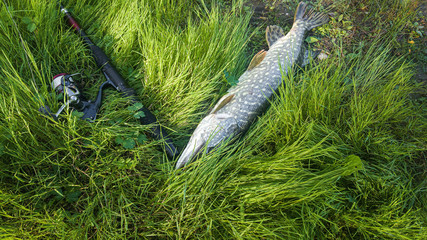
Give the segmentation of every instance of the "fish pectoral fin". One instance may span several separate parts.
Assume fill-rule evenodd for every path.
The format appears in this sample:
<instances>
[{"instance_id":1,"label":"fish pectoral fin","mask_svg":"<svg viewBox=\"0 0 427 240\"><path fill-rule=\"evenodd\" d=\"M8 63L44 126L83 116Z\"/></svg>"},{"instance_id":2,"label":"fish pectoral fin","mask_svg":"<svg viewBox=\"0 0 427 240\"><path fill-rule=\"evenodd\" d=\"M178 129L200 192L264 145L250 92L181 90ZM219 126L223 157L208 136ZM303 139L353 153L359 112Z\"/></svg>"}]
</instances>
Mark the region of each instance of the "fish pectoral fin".
<instances>
[{"instance_id":1,"label":"fish pectoral fin","mask_svg":"<svg viewBox=\"0 0 427 240\"><path fill-rule=\"evenodd\" d=\"M269 48L280 38L284 36L284 32L282 28L276 25L271 25L266 28L266 40L268 44Z\"/></svg>"},{"instance_id":2,"label":"fish pectoral fin","mask_svg":"<svg viewBox=\"0 0 427 240\"><path fill-rule=\"evenodd\" d=\"M303 68L315 59L316 59L318 55L319 55L321 51L319 50L313 50L305 48L304 51L301 52L301 56L299 61L298 64L299 64L301 68Z\"/></svg>"},{"instance_id":3,"label":"fish pectoral fin","mask_svg":"<svg viewBox=\"0 0 427 240\"><path fill-rule=\"evenodd\" d=\"M258 52L252 59L249 65L247 71L251 70L257 66L262 62L265 57L267 53L267 51L263 50L262 50Z\"/></svg>"},{"instance_id":4,"label":"fish pectoral fin","mask_svg":"<svg viewBox=\"0 0 427 240\"><path fill-rule=\"evenodd\" d=\"M227 94L223 96L214 107L211 112L211 114L215 114L217 112L233 99L233 98L235 94Z\"/></svg>"}]
</instances>

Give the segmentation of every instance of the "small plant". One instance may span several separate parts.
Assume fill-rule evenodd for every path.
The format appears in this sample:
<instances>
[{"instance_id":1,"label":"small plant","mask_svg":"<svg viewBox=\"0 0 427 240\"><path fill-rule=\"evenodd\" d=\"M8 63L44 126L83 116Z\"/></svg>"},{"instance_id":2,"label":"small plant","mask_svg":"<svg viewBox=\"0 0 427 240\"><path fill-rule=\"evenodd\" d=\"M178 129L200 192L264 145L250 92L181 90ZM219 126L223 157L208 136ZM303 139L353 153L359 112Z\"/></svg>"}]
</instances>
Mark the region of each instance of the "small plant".
<instances>
[{"instance_id":1,"label":"small plant","mask_svg":"<svg viewBox=\"0 0 427 240\"><path fill-rule=\"evenodd\" d=\"M315 37L311 36L308 37L304 40L308 43L314 43L319 41L320 40Z\"/></svg>"},{"instance_id":2,"label":"small plant","mask_svg":"<svg viewBox=\"0 0 427 240\"><path fill-rule=\"evenodd\" d=\"M414 30L411 31L410 36L411 40L412 38L416 38L423 37L423 33L422 32L424 28L425 27L417 22L414 22L412 25L412 26Z\"/></svg>"},{"instance_id":3,"label":"small plant","mask_svg":"<svg viewBox=\"0 0 427 240\"><path fill-rule=\"evenodd\" d=\"M353 29L354 24L351 19L344 18L344 17L343 13L337 17L339 18L331 17L329 23L319 27L314 30L320 34L320 35L325 36L331 37L333 42L336 39L341 39L347 37L351 34L351 30Z\"/></svg>"},{"instance_id":4,"label":"small plant","mask_svg":"<svg viewBox=\"0 0 427 240\"><path fill-rule=\"evenodd\" d=\"M144 144L145 141L147 141L147 137L143 134L136 132L138 133L133 134L129 134L124 136L118 136L115 138L115 142L118 144L122 145L124 148L129 149L133 149L136 145L136 143L143 144Z\"/></svg>"},{"instance_id":5,"label":"small plant","mask_svg":"<svg viewBox=\"0 0 427 240\"><path fill-rule=\"evenodd\" d=\"M225 80L229 85L233 86L237 84L238 82L238 77L233 75L229 72L225 70L224 71L224 76Z\"/></svg>"},{"instance_id":6,"label":"small plant","mask_svg":"<svg viewBox=\"0 0 427 240\"><path fill-rule=\"evenodd\" d=\"M143 107L142 103L138 102L136 103L135 103L127 108L127 110L131 112L133 115L133 117L139 119L139 118L143 118L145 115L145 113L141 110Z\"/></svg>"},{"instance_id":7,"label":"small plant","mask_svg":"<svg viewBox=\"0 0 427 240\"><path fill-rule=\"evenodd\" d=\"M146 135L138 132L134 133L130 133L115 137L115 141L116 143L122 145L124 148L129 149L133 149L136 145L136 143L142 144L147 140ZM145 115L143 111L141 110L143 106L142 103L138 102L126 108L131 113L133 117L139 119L139 118L143 118ZM120 119L116 121L119 123L123 121L124 120Z\"/></svg>"},{"instance_id":8,"label":"small plant","mask_svg":"<svg viewBox=\"0 0 427 240\"><path fill-rule=\"evenodd\" d=\"M21 21L27 25L26 29L30 32L31 32L31 33L35 31L37 27L35 23L31 18L27 17L23 17Z\"/></svg>"}]
</instances>

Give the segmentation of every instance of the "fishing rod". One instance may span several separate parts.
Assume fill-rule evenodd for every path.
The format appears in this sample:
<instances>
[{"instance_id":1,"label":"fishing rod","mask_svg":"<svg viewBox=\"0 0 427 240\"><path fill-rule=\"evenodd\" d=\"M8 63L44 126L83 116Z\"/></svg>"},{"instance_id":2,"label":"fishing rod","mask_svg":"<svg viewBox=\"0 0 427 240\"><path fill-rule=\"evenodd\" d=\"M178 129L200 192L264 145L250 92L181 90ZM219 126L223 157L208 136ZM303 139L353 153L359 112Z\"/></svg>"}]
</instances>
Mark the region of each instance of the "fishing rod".
<instances>
[{"instance_id":1,"label":"fishing rod","mask_svg":"<svg viewBox=\"0 0 427 240\"><path fill-rule=\"evenodd\" d=\"M111 63L109 59L102 49L95 45L65 7L61 4L59 4L60 9L66 18L68 23L81 37L86 45L91 51L97 65L102 71L106 79L106 81L100 85L98 93L95 101L84 101L80 96L80 92L75 85L71 75L63 73L55 76L52 83L52 88L58 93L64 93L67 97L67 102L63 105L61 107L56 114L53 114L46 105L39 110L52 117L56 120L59 114L66 106L70 106L79 111L83 112L83 117L81 118L91 121L96 120L96 115L101 104L102 92L104 87L108 85L112 86L118 91L122 93L123 97L126 97L130 99L132 103L140 103L134 90L126 85L125 81ZM145 107L143 107L137 111L142 111L144 116L139 118L141 124L145 125L150 124L154 124L152 131L152 137L158 140L163 140L164 144L164 148L167 154L171 158L176 157L179 153L165 131L158 123L157 119L154 114Z\"/></svg>"}]
</instances>

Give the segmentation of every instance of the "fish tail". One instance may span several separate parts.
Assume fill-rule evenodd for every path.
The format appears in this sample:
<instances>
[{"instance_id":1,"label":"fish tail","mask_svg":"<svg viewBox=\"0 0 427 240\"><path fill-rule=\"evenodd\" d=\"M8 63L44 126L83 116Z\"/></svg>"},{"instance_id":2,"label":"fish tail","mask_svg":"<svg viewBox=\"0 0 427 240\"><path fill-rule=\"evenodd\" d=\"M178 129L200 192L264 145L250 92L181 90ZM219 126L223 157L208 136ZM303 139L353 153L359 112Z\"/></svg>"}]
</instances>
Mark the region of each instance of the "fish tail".
<instances>
[{"instance_id":1,"label":"fish tail","mask_svg":"<svg viewBox=\"0 0 427 240\"><path fill-rule=\"evenodd\" d=\"M322 25L328 22L329 19L328 16L322 13L314 12L312 9L307 12L307 4L303 2L300 2L298 6L295 14L294 21L295 22L299 20L304 22L307 29L308 30L310 30L314 28Z\"/></svg>"}]
</instances>

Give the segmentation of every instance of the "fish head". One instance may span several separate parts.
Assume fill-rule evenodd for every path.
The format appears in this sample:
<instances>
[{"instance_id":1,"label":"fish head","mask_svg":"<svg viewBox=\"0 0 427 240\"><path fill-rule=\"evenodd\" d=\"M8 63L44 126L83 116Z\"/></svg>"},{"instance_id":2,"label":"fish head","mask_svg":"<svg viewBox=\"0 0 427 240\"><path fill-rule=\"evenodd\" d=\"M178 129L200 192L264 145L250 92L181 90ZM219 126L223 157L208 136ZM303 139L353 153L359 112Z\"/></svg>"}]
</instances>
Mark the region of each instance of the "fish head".
<instances>
[{"instance_id":1,"label":"fish head","mask_svg":"<svg viewBox=\"0 0 427 240\"><path fill-rule=\"evenodd\" d=\"M238 129L238 125L237 122L233 116L229 114L219 114L210 114L203 119L197 127L193 133L186 147L179 158L176 165L176 169L183 167L195 158L203 153L209 153L213 149L220 145L223 141L234 136Z\"/></svg>"}]
</instances>

